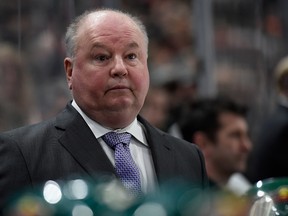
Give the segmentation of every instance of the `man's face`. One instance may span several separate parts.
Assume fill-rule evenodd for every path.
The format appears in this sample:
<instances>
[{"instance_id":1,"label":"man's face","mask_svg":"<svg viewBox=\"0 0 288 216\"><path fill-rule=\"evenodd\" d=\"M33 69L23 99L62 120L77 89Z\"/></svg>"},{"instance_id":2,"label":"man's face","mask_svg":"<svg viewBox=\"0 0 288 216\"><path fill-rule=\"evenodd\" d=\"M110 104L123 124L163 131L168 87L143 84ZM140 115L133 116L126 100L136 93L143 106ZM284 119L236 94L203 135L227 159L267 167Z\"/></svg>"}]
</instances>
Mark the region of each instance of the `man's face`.
<instances>
[{"instance_id":1,"label":"man's face","mask_svg":"<svg viewBox=\"0 0 288 216\"><path fill-rule=\"evenodd\" d=\"M216 134L215 143L213 143L209 146L210 150L211 161L214 165L214 167L217 167L219 172L225 175L229 176L235 172L240 172L246 170L246 162L248 154L251 149L251 142L248 135L248 128L246 120L241 116L231 113L222 113L219 117L220 128Z\"/></svg>"},{"instance_id":2,"label":"man's face","mask_svg":"<svg viewBox=\"0 0 288 216\"><path fill-rule=\"evenodd\" d=\"M75 57L71 62L71 69L69 73L70 60L65 59L66 72L69 86L72 91L74 99L82 110L91 118L105 126L114 128L123 127L132 122L138 113L142 106L149 87L149 75L147 65L147 45L140 30L131 20L124 16L111 12L107 12L96 15L92 13L82 24L79 30Z\"/></svg>"}]
</instances>

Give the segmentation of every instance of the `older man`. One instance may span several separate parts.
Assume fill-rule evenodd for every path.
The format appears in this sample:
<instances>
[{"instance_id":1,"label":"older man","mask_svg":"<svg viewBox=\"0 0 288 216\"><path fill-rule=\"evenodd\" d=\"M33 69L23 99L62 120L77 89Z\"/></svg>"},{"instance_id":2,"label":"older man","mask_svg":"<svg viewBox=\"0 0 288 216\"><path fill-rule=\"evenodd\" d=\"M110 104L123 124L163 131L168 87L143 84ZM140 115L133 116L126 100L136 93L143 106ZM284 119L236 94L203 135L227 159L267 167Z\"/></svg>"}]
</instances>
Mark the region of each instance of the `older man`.
<instances>
[{"instance_id":1,"label":"older man","mask_svg":"<svg viewBox=\"0 0 288 216\"><path fill-rule=\"evenodd\" d=\"M68 179L72 176L89 176L96 178L101 174L111 174L118 177L129 191L147 193L153 191L158 184L168 179L175 178L181 178L196 183L200 189L205 188L207 180L203 158L201 153L195 145L172 137L154 128L142 118L138 114L144 102L149 86L149 74L147 66L148 48L148 37L144 26L137 18L119 11L104 9L85 13L77 18L69 27L66 34L67 56L64 61L65 70L69 87L72 91L73 99L61 113L54 118L50 120L4 133L0 137L0 198L2 206L7 196L13 192L25 186L33 186L48 180Z\"/></svg>"}]
</instances>

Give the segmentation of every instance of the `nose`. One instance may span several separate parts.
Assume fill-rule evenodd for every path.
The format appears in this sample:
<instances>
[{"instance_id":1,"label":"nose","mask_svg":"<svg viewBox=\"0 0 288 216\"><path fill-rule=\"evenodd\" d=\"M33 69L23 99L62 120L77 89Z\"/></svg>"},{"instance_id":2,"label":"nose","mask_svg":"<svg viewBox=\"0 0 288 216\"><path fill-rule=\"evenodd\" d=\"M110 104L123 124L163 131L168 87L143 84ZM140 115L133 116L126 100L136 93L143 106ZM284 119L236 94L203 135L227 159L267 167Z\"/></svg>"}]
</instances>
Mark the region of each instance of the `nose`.
<instances>
[{"instance_id":1,"label":"nose","mask_svg":"<svg viewBox=\"0 0 288 216\"><path fill-rule=\"evenodd\" d=\"M250 139L251 138L246 137L248 138L244 138L241 143L242 143L241 148L242 146L242 151L245 152L250 152L252 148L252 143Z\"/></svg>"},{"instance_id":2,"label":"nose","mask_svg":"<svg viewBox=\"0 0 288 216\"><path fill-rule=\"evenodd\" d=\"M122 57L118 56L115 56L114 62L113 66L111 70L111 75L114 77L122 77L127 75L128 73L125 63Z\"/></svg>"}]
</instances>

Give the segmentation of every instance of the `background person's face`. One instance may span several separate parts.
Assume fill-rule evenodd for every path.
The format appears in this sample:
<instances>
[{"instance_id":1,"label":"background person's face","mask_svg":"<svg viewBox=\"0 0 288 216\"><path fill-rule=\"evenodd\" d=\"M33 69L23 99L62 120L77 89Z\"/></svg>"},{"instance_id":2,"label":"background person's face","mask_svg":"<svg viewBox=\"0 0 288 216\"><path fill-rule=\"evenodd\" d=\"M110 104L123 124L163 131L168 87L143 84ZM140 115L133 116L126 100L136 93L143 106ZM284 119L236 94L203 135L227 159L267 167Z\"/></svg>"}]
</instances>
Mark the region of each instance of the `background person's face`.
<instances>
[{"instance_id":1,"label":"background person's face","mask_svg":"<svg viewBox=\"0 0 288 216\"><path fill-rule=\"evenodd\" d=\"M138 113L142 106L149 87L149 75L147 65L147 46L144 41L143 36L139 29L127 18L118 14L110 14L108 20L106 15L91 15L84 23L79 32L79 37L75 59L71 76L68 80L71 89L75 100L84 112L91 118L105 125L107 122L101 122L101 118L114 118L116 114L127 116L133 120Z\"/></svg>"},{"instance_id":2,"label":"background person's face","mask_svg":"<svg viewBox=\"0 0 288 216\"><path fill-rule=\"evenodd\" d=\"M248 135L248 128L246 120L242 117L231 113L222 113L219 118L219 122L221 126L216 135L216 143L210 146L213 152L213 156L212 160L215 165L215 167L219 167L219 171L229 175L233 174L235 172L240 172L246 170L246 163L248 154L251 149L251 142Z\"/></svg>"}]
</instances>

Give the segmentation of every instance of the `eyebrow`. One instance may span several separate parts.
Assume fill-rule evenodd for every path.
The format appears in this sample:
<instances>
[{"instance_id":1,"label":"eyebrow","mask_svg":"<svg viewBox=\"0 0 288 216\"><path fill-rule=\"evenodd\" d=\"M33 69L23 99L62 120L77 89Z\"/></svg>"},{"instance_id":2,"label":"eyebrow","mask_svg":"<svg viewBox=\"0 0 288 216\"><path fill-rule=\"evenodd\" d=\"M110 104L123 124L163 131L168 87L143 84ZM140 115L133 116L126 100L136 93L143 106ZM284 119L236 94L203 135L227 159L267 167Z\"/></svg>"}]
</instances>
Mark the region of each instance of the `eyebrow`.
<instances>
[{"instance_id":1,"label":"eyebrow","mask_svg":"<svg viewBox=\"0 0 288 216\"><path fill-rule=\"evenodd\" d=\"M139 48L139 47L138 43L134 42L130 42L132 43L129 43L127 47L132 48Z\"/></svg>"},{"instance_id":2,"label":"eyebrow","mask_svg":"<svg viewBox=\"0 0 288 216\"><path fill-rule=\"evenodd\" d=\"M107 49L108 47L104 44L97 42L93 44L92 49L97 48L102 48Z\"/></svg>"},{"instance_id":3,"label":"eyebrow","mask_svg":"<svg viewBox=\"0 0 288 216\"><path fill-rule=\"evenodd\" d=\"M109 47L102 43L96 42L97 43L93 44L92 49L97 48L109 49ZM139 47L138 43L134 42L132 42L127 45L125 46L128 48L139 48Z\"/></svg>"}]
</instances>

